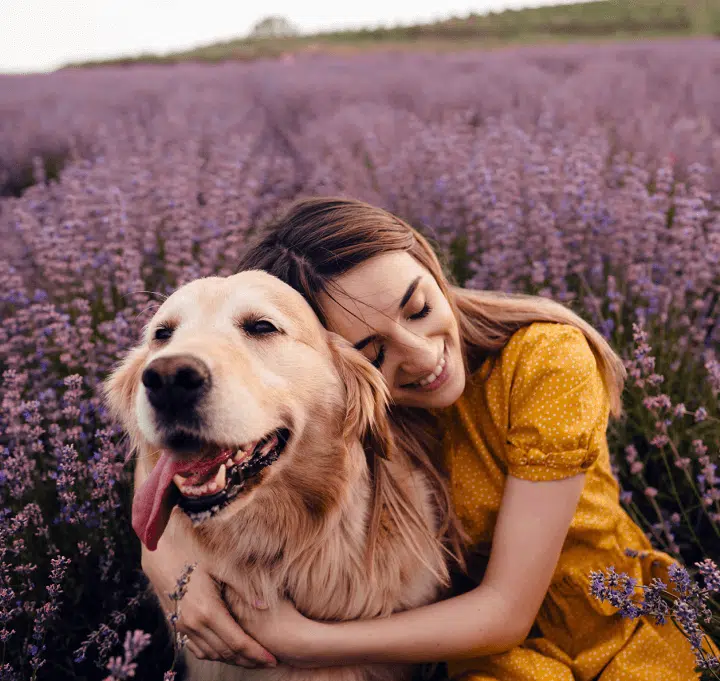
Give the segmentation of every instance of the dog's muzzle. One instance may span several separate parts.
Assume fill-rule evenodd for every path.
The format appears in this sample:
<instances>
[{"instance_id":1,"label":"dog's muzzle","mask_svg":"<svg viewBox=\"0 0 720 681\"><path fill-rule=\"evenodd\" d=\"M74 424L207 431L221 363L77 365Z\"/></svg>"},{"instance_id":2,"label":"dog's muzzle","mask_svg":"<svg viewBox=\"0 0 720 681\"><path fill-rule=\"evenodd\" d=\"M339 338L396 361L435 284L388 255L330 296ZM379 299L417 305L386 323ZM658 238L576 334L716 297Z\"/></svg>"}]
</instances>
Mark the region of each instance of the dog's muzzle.
<instances>
[{"instance_id":1,"label":"dog's muzzle","mask_svg":"<svg viewBox=\"0 0 720 681\"><path fill-rule=\"evenodd\" d=\"M209 392L212 382L210 370L202 360L191 355L176 355L156 358L144 370L141 379L146 391L147 398L164 425L184 424L189 425L196 425L198 418L197 409L203 399Z\"/></svg>"}]
</instances>

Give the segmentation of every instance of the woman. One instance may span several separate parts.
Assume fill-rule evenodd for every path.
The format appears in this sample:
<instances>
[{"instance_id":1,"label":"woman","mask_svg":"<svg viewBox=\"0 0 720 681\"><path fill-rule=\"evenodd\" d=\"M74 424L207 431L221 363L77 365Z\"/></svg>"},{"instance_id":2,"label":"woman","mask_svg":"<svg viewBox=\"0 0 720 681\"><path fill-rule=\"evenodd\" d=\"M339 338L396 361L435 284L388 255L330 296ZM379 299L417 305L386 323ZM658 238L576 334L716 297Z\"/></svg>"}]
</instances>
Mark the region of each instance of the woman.
<instances>
[{"instance_id":1,"label":"woman","mask_svg":"<svg viewBox=\"0 0 720 681\"><path fill-rule=\"evenodd\" d=\"M589 594L589 572L612 566L647 584L653 576L664 577L672 558L656 550L620 506L618 486L611 473L606 436L608 416L620 414L624 370L620 360L596 331L565 307L542 298L472 291L450 286L428 242L402 220L378 208L357 201L324 198L299 201L247 254L240 269L265 269L301 291L326 326L344 336L384 374L394 401L393 420L399 439L435 477L440 499L444 499L444 538L462 565L467 555L472 588L445 601L377 620L334 623L308 621L289 604L244 614L239 626L223 606L207 565L197 567L182 603L179 629L188 635L188 647L196 656L251 666L277 663L267 648L285 665L316 667L355 663L448 661L449 675L476 680L696 680L690 646L675 627L625 619ZM143 568L159 593L171 592L184 563L193 559L169 531L155 553L143 552ZM475 558L490 555L484 571L472 569ZM625 554L626 547L642 553L633 558Z\"/></svg>"}]
</instances>

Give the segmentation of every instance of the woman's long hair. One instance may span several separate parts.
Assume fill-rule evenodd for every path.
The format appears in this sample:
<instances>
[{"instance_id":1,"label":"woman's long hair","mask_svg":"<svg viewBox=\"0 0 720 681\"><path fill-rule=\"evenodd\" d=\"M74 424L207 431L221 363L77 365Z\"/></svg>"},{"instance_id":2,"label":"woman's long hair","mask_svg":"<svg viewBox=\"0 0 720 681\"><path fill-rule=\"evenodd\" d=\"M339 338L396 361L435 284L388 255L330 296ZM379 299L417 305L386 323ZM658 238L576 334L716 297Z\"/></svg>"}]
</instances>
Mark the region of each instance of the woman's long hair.
<instances>
[{"instance_id":1,"label":"woman's long hair","mask_svg":"<svg viewBox=\"0 0 720 681\"><path fill-rule=\"evenodd\" d=\"M560 304L542 297L465 289L451 285L436 254L423 236L404 221L382 209L357 200L319 197L299 200L248 249L239 265L239 270L262 269L278 277L303 295L324 325L328 322L319 301L321 293L333 298L334 279L370 258L392 252L407 252L429 271L450 303L459 324L460 337L466 371L474 372L485 359L496 357L516 331L534 322L555 322L575 326L583 332L596 358L610 399L611 413L617 417L621 412L621 394L626 374L622 362L599 333L577 315ZM423 469L430 478L442 517L437 539L447 546L462 568L468 539L454 511L446 481L442 474L437 425L428 411L394 406L390 412L398 453ZM398 497L398 492L380 457L376 457L374 465L375 487L374 510L369 539L372 546L379 531L381 506L414 516L406 500ZM407 516L397 527L406 526Z\"/></svg>"}]
</instances>

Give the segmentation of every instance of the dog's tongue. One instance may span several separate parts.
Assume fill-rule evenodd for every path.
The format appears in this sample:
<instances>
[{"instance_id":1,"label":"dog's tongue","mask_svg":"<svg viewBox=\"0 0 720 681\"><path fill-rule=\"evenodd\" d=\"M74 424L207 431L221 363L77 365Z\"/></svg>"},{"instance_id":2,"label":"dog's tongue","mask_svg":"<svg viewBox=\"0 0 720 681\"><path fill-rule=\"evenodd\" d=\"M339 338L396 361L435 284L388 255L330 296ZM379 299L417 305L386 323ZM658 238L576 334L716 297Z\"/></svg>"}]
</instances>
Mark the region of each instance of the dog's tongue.
<instances>
[{"instance_id":1,"label":"dog's tongue","mask_svg":"<svg viewBox=\"0 0 720 681\"><path fill-rule=\"evenodd\" d=\"M191 471L195 476L205 474L227 459L227 453L223 452L217 457L207 460L178 460L165 450L147 480L135 493L132 508L132 526L142 543L151 551L156 550L158 542L169 520L173 505L171 498L176 489L173 485L173 477L177 474L185 474Z\"/></svg>"}]
</instances>

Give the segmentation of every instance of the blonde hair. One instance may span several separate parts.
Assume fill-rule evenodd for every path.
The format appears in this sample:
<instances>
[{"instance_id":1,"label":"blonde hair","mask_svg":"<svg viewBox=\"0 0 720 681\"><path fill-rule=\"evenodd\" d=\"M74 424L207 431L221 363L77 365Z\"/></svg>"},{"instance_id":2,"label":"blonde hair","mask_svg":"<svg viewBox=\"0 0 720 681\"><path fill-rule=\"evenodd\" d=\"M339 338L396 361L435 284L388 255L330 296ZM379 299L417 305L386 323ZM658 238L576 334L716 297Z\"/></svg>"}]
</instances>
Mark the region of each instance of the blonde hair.
<instances>
[{"instance_id":1,"label":"blonde hair","mask_svg":"<svg viewBox=\"0 0 720 681\"><path fill-rule=\"evenodd\" d=\"M621 395L626 374L622 361L593 327L563 305L542 297L465 289L451 285L436 254L427 239L400 218L378 207L356 200L333 197L299 199L281 218L263 233L242 259L239 269L264 269L301 292L325 326L328 322L319 301L321 293L332 297L333 279L372 257L395 251L407 252L430 272L449 301L458 321L467 373L475 371L485 359L496 357L516 331L535 322L553 322L575 326L584 334L595 356L608 393L613 417L622 414ZM405 457L425 471L431 480L442 518L438 539L450 545L451 552L462 568L465 564L463 556L468 539L453 509L450 493L441 469L437 425L428 411L396 407L391 408L391 421L396 444L396 455ZM379 457L375 457L375 509L382 505L398 509L392 480ZM375 520L370 530L370 545L378 531L379 513L373 513ZM402 512L410 512L409 505Z\"/></svg>"}]
</instances>

